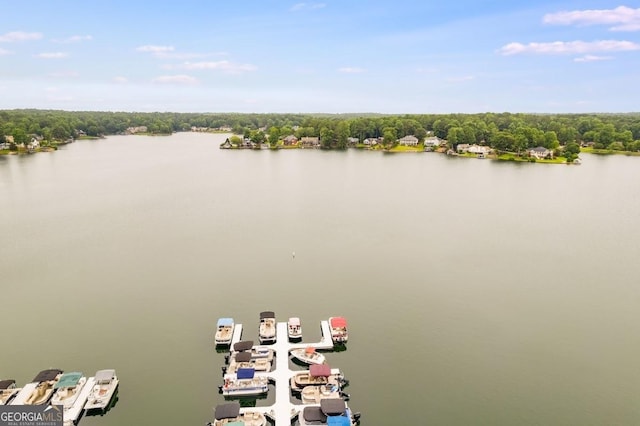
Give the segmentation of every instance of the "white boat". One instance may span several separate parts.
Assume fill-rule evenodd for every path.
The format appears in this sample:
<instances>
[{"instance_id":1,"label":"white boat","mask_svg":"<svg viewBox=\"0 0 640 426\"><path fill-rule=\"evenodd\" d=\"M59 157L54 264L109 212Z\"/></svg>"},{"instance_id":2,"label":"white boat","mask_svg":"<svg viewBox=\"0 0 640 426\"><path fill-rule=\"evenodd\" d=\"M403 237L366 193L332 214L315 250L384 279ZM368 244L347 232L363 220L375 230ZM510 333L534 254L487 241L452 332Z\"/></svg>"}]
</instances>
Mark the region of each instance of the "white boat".
<instances>
[{"instance_id":1,"label":"white boat","mask_svg":"<svg viewBox=\"0 0 640 426\"><path fill-rule=\"evenodd\" d=\"M297 341L302 339L302 331L300 318L296 317L292 317L288 319L287 327L288 333L288 337L290 341Z\"/></svg>"},{"instance_id":2,"label":"white boat","mask_svg":"<svg viewBox=\"0 0 640 426\"><path fill-rule=\"evenodd\" d=\"M0 405L8 405L11 400L18 394L21 389L15 386L15 380L12 379L0 380Z\"/></svg>"},{"instance_id":3,"label":"white boat","mask_svg":"<svg viewBox=\"0 0 640 426\"><path fill-rule=\"evenodd\" d=\"M248 408L241 408L239 402L230 402L216 406L214 413L214 422L208 423L208 426L240 425L249 426L267 426L267 420L264 414L254 409Z\"/></svg>"},{"instance_id":4,"label":"white boat","mask_svg":"<svg viewBox=\"0 0 640 426\"><path fill-rule=\"evenodd\" d=\"M16 395L10 403L10 405L42 405L47 403L50 399L53 393L55 385L59 379L62 373L62 370L54 369L42 370L31 382L24 386L20 392Z\"/></svg>"},{"instance_id":5,"label":"white boat","mask_svg":"<svg viewBox=\"0 0 640 426\"><path fill-rule=\"evenodd\" d=\"M51 400L51 405L62 405L64 409L70 408L76 401L87 380L81 372L71 372L67 373L64 373L54 387L55 391Z\"/></svg>"},{"instance_id":6,"label":"white boat","mask_svg":"<svg viewBox=\"0 0 640 426\"><path fill-rule=\"evenodd\" d=\"M322 399L337 398L341 398L342 394L338 385L332 384L325 384L327 385L313 386L308 386L304 387L300 393L300 397L303 404L319 404Z\"/></svg>"},{"instance_id":7,"label":"white boat","mask_svg":"<svg viewBox=\"0 0 640 426\"><path fill-rule=\"evenodd\" d=\"M217 327L215 337L215 344L220 346L225 345L229 345L231 342L233 334L235 324L233 318L220 318L217 323Z\"/></svg>"},{"instance_id":8,"label":"white boat","mask_svg":"<svg viewBox=\"0 0 640 426\"><path fill-rule=\"evenodd\" d=\"M93 410L105 410L109 405L114 395L119 383L119 382L114 369L106 369L97 371L94 378L94 384L88 396L88 400L85 407L86 411Z\"/></svg>"},{"instance_id":9,"label":"white boat","mask_svg":"<svg viewBox=\"0 0 640 426\"><path fill-rule=\"evenodd\" d=\"M255 370L250 368L241 368L234 374L229 374L225 375L223 386L220 386L220 391L223 395L232 397L237 396L256 395L263 394L268 392L268 378L261 376L255 376Z\"/></svg>"},{"instance_id":10,"label":"white boat","mask_svg":"<svg viewBox=\"0 0 640 426\"><path fill-rule=\"evenodd\" d=\"M265 311L260 313L259 338L260 344L268 344L276 342L276 321L274 312L270 311Z\"/></svg>"},{"instance_id":11,"label":"white boat","mask_svg":"<svg viewBox=\"0 0 640 426\"><path fill-rule=\"evenodd\" d=\"M329 325L331 332L331 336L334 343L342 344L346 343L348 339L347 322L344 317L329 317Z\"/></svg>"},{"instance_id":12,"label":"white boat","mask_svg":"<svg viewBox=\"0 0 640 426\"><path fill-rule=\"evenodd\" d=\"M345 382L344 376L339 369L332 369L328 364L311 364L308 371L303 371L293 375L290 380L290 387L292 391L301 392L304 387L309 386L318 386L331 384L336 385L341 388Z\"/></svg>"},{"instance_id":13,"label":"white boat","mask_svg":"<svg viewBox=\"0 0 640 426\"><path fill-rule=\"evenodd\" d=\"M230 358L229 367L223 367L223 371L228 374L236 373L239 368L251 368L257 371L261 371L266 372L271 371L272 365L271 359L267 358L268 357L253 358L250 352L239 352Z\"/></svg>"},{"instance_id":14,"label":"white boat","mask_svg":"<svg viewBox=\"0 0 640 426\"><path fill-rule=\"evenodd\" d=\"M293 357L303 363L308 364L324 364L326 360L324 355L316 351L315 347L309 346L310 347L294 349L290 352Z\"/></svg>"},{"instance_id":15,"label":"white boat","mask_svg":"<svg viewBox=\"0 0 640 426\"><path fill-rule=\"evenodd\" d=\"M330 398L321 400L319 405L307 406L304 408L299 416L299 422L301 426L312 425L352 426L354 426L359 423L360 414L353 414L343 399Z\"/></svg>"},{"instance_id":16,"label":"white boat","mask_svg":"<svg viewBox=\"0 0 640 426\"><path fill-rule=\"evenodd\" d=\"M266 358L271 362L274 357L274 350L267 346L254 346L252 341L239 341L233 345L233 349L228 357L227 362L232 362L234 357L238 354L245 352L250 354L252 359L257 359Z\"/></svg>"}]
</instances>

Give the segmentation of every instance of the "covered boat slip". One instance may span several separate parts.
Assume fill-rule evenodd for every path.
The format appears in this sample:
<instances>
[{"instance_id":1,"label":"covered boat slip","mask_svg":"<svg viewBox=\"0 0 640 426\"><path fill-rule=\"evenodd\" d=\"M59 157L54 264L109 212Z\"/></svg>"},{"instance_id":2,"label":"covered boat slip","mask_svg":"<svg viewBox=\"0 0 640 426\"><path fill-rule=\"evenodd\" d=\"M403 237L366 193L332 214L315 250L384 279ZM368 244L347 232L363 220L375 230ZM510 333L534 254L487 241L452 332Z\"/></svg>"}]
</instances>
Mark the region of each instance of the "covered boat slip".
<instances>
[{"instance_id":1,"label":"covered boat slip","mask_svg":"<svg viewBox=\"0 0 640 426\"><path fill-rule=\"evenodd\" d=\"M63 411L63 418L65 425L70 424L68 423L76 424L81 416L81 415L88 400L89 395L95 383L94 377L89 377L84 385L81 390L77 398L71 407Z\"/></svg>"}]
</instances>

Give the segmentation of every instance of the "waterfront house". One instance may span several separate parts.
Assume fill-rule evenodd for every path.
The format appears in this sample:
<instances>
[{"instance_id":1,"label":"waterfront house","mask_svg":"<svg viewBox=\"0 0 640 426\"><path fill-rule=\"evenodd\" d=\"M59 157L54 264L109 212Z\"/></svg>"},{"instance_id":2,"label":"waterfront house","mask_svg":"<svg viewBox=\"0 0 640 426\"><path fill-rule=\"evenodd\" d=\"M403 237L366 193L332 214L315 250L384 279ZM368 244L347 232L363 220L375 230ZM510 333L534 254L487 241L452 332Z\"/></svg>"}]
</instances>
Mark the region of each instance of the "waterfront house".
<instances>
[{"instance_id":1,"label":"waterfront house","mask_svg":"<svg viewBox=\"0 0 640 426\"><path fill-rule=\"evenodd\" d=\"M40 143L38 139L35 137L33 137L29 143L27 145L27 149L32 150L34 150L40 147Z\"/></svg>"},{"instance_id":2,"label":"waterfront house","mask_svg":"<svg viewBox=\"0 0 640 426\"><path fill-rule=\"evenodd\" d=\"M360 143L359 138L351 137L350 136L347 140L347 145L353 147Z\"/></svg>"},{"instance_id":3,"label":"waterfront house","mask_svg":"<svg viewBox=\"0 0 640 426\"><path fill-rule=\"evenodd\" d=\"M419 142L418 138L412 135L407 135L397 141L399 145L410 146L417 146Z\"/></svg>"},{"instance_id":4,"label":"waterfront house","mask_svg":"<svg viewBox=\"0 0 640 426\"><path fill-rule=\"evenodd\" d=\"M371 147L376 145L380 142L379 138L367 138L365 139L364 139L363 143L365 146L369 146Z\"/></svg>"},{"instance_id":5,"label":"waterfront house","mask_svg":"<svg viewBox=\"0 0 640 426\"><path fill-rule=\"evenodd\" d=\"M459 153L467 153L470 146L469 144L458 144L456 147L456 151Z\"/></svg>"},{"instance_id":6,"label":"waterfront house","mask_svg":"<svg viewBox=\"0 0 640 426\"><path fill-rule=\"evenodd\" d=\"M491 148L487 146L477 145L478 144L473 144L468 147L467 152L479 155L485 156L491 153Z\"/></svg>"},{"instance_id":7,"label":"waterfront house","mask_svg":"<svg viewBox=\"0 0 640 426\"><path fill-rule=\"evenodd\" d=\"M298 139L296 136L292 135L287 135L283 140L283 144L286 146L292 146L298 143Z\"/></svg>"},{"instance_id":8,"label":"waterfront house","mask_svg":"<svg viewBox=\"0 0 640 426\"><path fill-rule=\"evenodd\" d=\"M552 159L553 157L553 151L548 149L541 146L540 146L527 150L528 155L533 158L540 159L548 159L546 158Z\"/></svg>"},{"instance_id":9,"label":"waterfront house","mask_svg":"<svg viewBox=\"0 0 640 426\"><path fill-rule=\"evenodd\" d=\"M319 137L302 137L300 140L302 147L309 148L316 148L320 146L320 144Z\"/></svg>"},{"instance_id":10,"label":"waterfront house","mask_svg":"<svg viewBox=\"0 0 640 426\"><path fill-rule=\"evenodd\" d=\"M429 147L434 148L440 146L441 142L441 141L438 137L434 136L430 136L432 137L427 137L424 142L425 149L427 147Z\"/></svg>"}]
</instances>

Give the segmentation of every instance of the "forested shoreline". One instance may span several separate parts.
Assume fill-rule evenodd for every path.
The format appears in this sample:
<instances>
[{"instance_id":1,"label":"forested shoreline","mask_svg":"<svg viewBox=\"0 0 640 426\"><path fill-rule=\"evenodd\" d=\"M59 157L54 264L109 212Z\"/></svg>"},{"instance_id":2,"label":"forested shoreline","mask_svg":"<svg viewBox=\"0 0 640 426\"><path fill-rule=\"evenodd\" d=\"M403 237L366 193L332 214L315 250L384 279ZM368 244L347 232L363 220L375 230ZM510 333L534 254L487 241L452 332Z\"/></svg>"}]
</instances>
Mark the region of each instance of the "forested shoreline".
<instances>
[{"instance_id":1,"label":"forested shoreline","mask_svg":"<svg viewBox=\"0 0 640 426\"><path fill-rule=\"evenodd\" d=\"M269 144L273 147L286 136L307 137L318 137L322 149L346 149L349 145L349 139L362 141L368 138L378 138L383 146L391 148L404 136L413 135L422 142L430 134L446 141L448 147L455 149L458 144L476 144L489 147L499 152L519 153L534 147L542 147L561 152L587 146L600 150L640 152L640 113L614 114L540 114L510 113L386 115L378 114L308 114L192 113L83 112L51 110L1 110L0 115L0 143L4 151L19 151L32 140L40 141L40 147L51 147L79 137L100 137L108 135L127 134L129 128L143 129L146 134L159 135L182 131L227 131L242 135L259 144Z\"/></svg>"}]
</instances>

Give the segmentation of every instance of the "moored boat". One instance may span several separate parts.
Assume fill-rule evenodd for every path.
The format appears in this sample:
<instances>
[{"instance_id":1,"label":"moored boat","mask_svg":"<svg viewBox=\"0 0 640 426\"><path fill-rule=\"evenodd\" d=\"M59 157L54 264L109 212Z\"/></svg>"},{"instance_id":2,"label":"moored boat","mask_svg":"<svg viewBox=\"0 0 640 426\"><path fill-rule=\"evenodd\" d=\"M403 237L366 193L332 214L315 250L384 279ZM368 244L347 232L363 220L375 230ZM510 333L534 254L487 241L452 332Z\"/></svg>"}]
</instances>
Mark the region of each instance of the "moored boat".
<instances>
[{"instance_id":1,"label":"moored boat","mask_svg":"<svg viewBox=\"0 0 640 426\"><path fill-rule=\"evenodd\" d=\"M233 318L220 318L217 323L217 327L215 337L215 344L221 346L230 344L233 336L233 332L235 326Z\"/></svg>"},{"instance_id":2,"label":"moored boat","mask_svg":"<svg viewBox=\"0 0 640 426\"><path fill-rule=\"evenodd\" d=\"M291 354L294 358L303 363L308 364L324 364L326 360L324 355L316 351L315 347L309 346L305 348L300 348L291 350Z\"/></svg>"},{"instance_id":3,"label":"moored boat","mask_svg":"<svg viewBox=\"0 0 640 426\"><path fill-rule=\"evenodd\" d=\"M346 343L348 339L347 322L344 317L329 317L329 325L331 332L331 336L334 343L342 344Z\"/></svg>"},{"instance_id":4,"label":"moored boat","mask_svg":"<svg viewBox=\"0 0 640 426\"><path fill-rule=\"evenodd\" d=\"M63 374L55 385L54 388L55 392L51 400L51 405L62 405L64 409L70 408L74 403L78 397L87 380L81 372L69 372Z\"/></svg>"},{"instance_id":5,"label":"moored boat","mask_svg":"<svg viewBox=\"0 0 640 426\"><path fill-rule=\"evenodd\" d=\"M208 426L240 425L249 426L266 426L267 422L266 417L259 411L248 408L241 408L238 402L234 401L216 406L214 413L214 422L208 423Z\"/></svg>"},{"instance_id":6,"label":"moored boat","mask_svg":"<svg viewBox=\"0 0 640 426\"><path fill-rule=\"evenodd\" d=\"M299 341L302 337L302 331L300 318L296 317L290 317L287 324L288 336L289 341Z\"/></svg>"},{"instance_id":7,"label":"moored boat","mask_svg":"<svg viewBox=\"0 0 640 426\"><path fill-rule=\"evenodd\" d=\"M330 398L321 400L319 405L310 406L306 406L299 417L299 421L300 425L320 425L343 426L353 426L359 423L360 415L352 413L343 399Z\"/></svg>"},{"instance_id":8,"label":"moored boat","mask_svg":"<svg viewBox=\"0 0 640 426\"><path fill-rule=\"evenodd\" d=\"M55 384L56 384L62 374L63 371L58 369L49 369L42 371L28 384L23 387L22 391L20 391L10 403L12 405L43 405L47 403L53 394Z\"/></svg>"},{"instance_id":9,"label":"moored boat","mask_svg":"<svg viewBox=\"0 0 640 426\"><path fill-rule=\"evenodd\" d=\"M97 371L94 377L94 384L88 396L88 400L85 407L86 411L93 410L105 410L109 405L113 397L118 386L119 382L114 369L106 369Z\"/></svg>"},{"instance_id":10,"label":"moored boat","mask_svg":"<svg viewBox=\"0 0 640 426\"><path fill-rule=\"evenodd\" d=\"M322 399L337 398L341 398L343 394L342 393L339 386L335 384L325 384L327 385L313 386L308 386L304 387L300 393L300 397L303 404L319 404Z\"/></svg>"},{"instance_id":11,"label":"moored boat","mask_svg":"<svg viewBox=\"0 0 640 426\"><path fill-rule=\"evenodd\" d=\"M268 359L270 363L274 357L274 350L266 346L254 346L252 341L239 341L234 344L231 353L227 356L226 361L229 362L233 362L234 358L240 353L244 352L249 353L254 360L263 358Z\"/></svg>"},{"instance_id":12,"label":"moored boat","mask_svg":"<svg viewBox=\"0 0 640 426\"><path fill-rule=\"evenodd\" d=\"M0 405L8 405L11 400L16 396L21 389L16 387L15 380L11 379L4 380L0 380Z\"/></svg>"},{"instance_id":13,"label":"moored boat","mask_svg":"<svg viewBox=\"0 0 640 426\"><path fill-rule=\"evenodd\" d=\"M251 368L239 368L235 374L229 374L225 375L223 385L219 387L221 394L231 397L236 396L257 395L269 392L268 391L268 378L261 376L255 376L255 370Z\"/></svg>"},{"instance_id":14,"label":"moored boat","mask_svg":"<svg viewBox=\"0 0 640 426\"><path fill-rule=\"evenodd\" d=\"M223 367L223 372L230 374L236 373L239 368L252 368L256 371L261 371L266 372L271 371L272 364L271 359L267 358L268 357L253 358L250 352L239 352L230 358L229 367Z\"/></svg>"},{"instance_id":15,"label":"moored boat","mask_svg":"<svg viewBox=\"0 0 640 426\"><path fill-rule=\"evenodd\" d=\"M303 388L307 386L336 385L340 388L344 385L345 381L343 374L341 373L339 369L332 369L328 364L312 364L308 371L303 371L292 376L290 380L290 386L292 391L301 392Z\"/></svg>"},{"instance_id":16,"label":"moored boat","mask_svg":"<svg viewBox=\"0 0 640 426\"><path fill-rule=\"evenodd\" d=\"M274 312L270 311L265 311L260 313L259 338L260 344L270 344L276 342L276 321Z\"/></svg>"}]
</instances>

